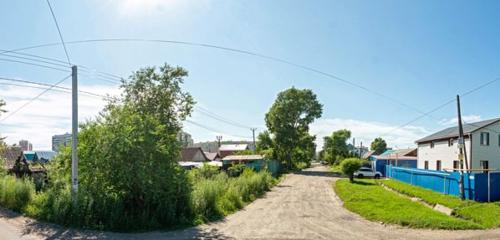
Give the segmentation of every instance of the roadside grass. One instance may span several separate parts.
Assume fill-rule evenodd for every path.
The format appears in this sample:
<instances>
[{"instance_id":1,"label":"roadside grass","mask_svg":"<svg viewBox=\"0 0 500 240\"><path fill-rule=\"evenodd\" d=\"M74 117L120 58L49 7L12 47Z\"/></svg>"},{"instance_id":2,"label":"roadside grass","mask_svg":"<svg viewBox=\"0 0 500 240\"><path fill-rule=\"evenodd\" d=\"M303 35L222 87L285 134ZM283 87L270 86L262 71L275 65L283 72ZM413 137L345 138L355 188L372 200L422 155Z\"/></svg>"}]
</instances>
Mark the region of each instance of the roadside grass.
<instances>
[{"instance_id":1,"label":"roadside grass","mask_svg":"<svg viewBox=\"0 0 500 240\"><path fill-rule=\"evenodd\" d=\"M445 195L431 190L415 186L391 179L378 182L398 192L412 197L416 197L429 204L434 205L439 204L453 209L453 215L465 219L470 220L487 228L493 228L500 227L500 202L492 203L481 203L468 200L464 201L461 200L457 197L449 195Z\"/></svg>"},{"instance_id":2,"label":"roadside grass","mask_svg":"<svg viewBox=\"0 0 500 240\"><path fill-rule=\"evenodd\" d=\"M330 170L331 171L335 173L342 174L342 171L340 165L331 165Z\"/></svg>"},{"instance_id":3,"label":"roadside grass","mask_svg":"<svg viewBox=\"0 0 500 240\"><path fill-rule=\"evenodd\" d=\"M425 202L431 205L439 204L453 209L473 204L475 203L472 201L463 201L459 198L455 196L447 195L442 194L431 190L419 187L404 183L396 180L389 179L380 181L378 182L400 193L407 195L411 197L416 197L421 199Z\"/></svg>"},{"instance_id":4,"label":"roadside grass","mask_svg":"<svg viewBox=\"0 0 500 240\"><path fill-rule=\"evenodd\" d=\"M407 198L398 195L385 189L373 180L358 180L351 184L348 179L337 180L334 188L337 194L342 200L347 209L360 215L369 220L375 221L379 221L390 224L396 224L413 228L444 229L454 230L463 229L483 229L481 225L465 220L454 218L433 210L417 202L414 202Z\"/></svg>"}]
</instances>

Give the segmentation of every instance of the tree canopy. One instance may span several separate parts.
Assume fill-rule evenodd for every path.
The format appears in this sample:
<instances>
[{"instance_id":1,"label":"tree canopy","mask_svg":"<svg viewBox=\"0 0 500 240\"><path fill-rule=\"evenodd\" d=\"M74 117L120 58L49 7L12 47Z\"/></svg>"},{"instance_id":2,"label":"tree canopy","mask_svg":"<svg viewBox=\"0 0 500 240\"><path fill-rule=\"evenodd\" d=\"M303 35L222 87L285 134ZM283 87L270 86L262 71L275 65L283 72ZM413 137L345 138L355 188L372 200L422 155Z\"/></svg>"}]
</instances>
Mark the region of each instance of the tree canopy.
<instances>
[{"instance_id":1,"label":"tree canopy","mask_svg":"<svg viewBox=\"0 0 500 240\"><path fill-rule=\"evenodd\" d=\"M177 224L188 217L190 185L184 172L177 164L180 154L180 144L176 137L182 126L182 122L191 112L194 101L189 93L182 91L181 85L188 72L179 67L172 67L166 64L158 68L148 67L137 71L126 81L122 82L123 95L111 101L97 118L81 125L78 150L79 158L79 211L86 211L85 218L78 221L88 221L81 224L87 226L99 223L109 228L139 229L147 227L159 227ZM65 151L57 157L50 176L55 184L63 185L52 190L58 195L64 195L67 186L61 183L69 183L70 165L70 151Z\"/></svg>"},{"instance_id":2,"label":"tree canopy","mask_svg":"<svg viewBox=\"0 0 500 240\"><path fill-rule=\"evenodd\" d=\"M372 142L370 147L372 151L374 151L377 155L381 154L387 150L387 144L385 140L379 137L379 138L374 139L374 141Z\"/></svg>"},{"instance_id":3,"label":"tree canopy","mask_svg":"<svg viewBox=\"0 0 500 240\"><path fill-rule=\"evenodd\" d=\"M342 129L332 133L332 135L324 137L323 153L323 157L325 161L329 162L331 164L337 164L343 159L349 156L349 151L347 141L351 136L351 132L346 129Z\"/></svg>"},{"instance_id":4,"label":"tree canopy","mask_svg":"<svg viewBox=\"0 0 500 240\"><path fill-rule=\"evenodd\" d=\"M273 105L265 116L266 125L269 131L273 136L273 155L281 161L286 163L289 169L293 167L293 161L305 161L309 163L314 155L314 151L313 147L315 138L308 133L310 124L322 115L322 106L318 101L316 96L310 89L298 89L293 87L279 93Z\"/></svg>"}]
</instances>

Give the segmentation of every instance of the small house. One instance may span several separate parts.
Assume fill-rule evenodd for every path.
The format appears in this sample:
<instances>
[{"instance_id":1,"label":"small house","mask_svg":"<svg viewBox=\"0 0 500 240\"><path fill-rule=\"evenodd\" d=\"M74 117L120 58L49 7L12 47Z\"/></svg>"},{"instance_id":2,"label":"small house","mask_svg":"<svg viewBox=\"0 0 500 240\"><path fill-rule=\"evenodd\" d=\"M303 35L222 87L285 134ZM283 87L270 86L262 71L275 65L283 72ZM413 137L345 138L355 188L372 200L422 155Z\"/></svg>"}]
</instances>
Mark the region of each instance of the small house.
<instances>
[{"instance_id":1,"label":"small house","mask_svg":"<svg viewBox=\"0 0 500 240\"><path fill-rule=\"evenodd\" d=\"M232 155L238 152L248 150L250 149L248 144L222 144L219 148L219 155L221 158L225 158L227 156Z\"/></svg>"},{"instance_id":2,"label":"small house","mask_svg":"<svg viewBox=\"0 0 500 240\"><path fill-rule=\"evenodd\" d=\"M265 165L265 161L263 156L261 155L231 155L224 157L222 160L222 169L226 169L233 165L240 164L244 164L248 167L253 169L257 171L261 170Z\"/></svg>"},{"instance_id":3,"label":"small house","mask_svg":"<svg viewBox=\"0 0 500 240\"><path fill-rule=\"evenodd\" d=\"M500 118L497 118L473 123L468 123L463 125L464 139L464 145L468 162L467 163L470 169L500 169ZM459 133L458 127L450 127L423 138L416 141L418 145L418 168L434 170L455 169L460 169L458 141Z\"/></svg>"},{"instance_id":4,"label":"small house","mask_svg":"<svg viewBox=\"0 0 500 240\"><path fill-rule=\"evenodd\" d=\"M386 172L386 165L389 165L410 168L417 168L417 148L408 148L410 149L392 150L387 150L383 153L379 155L372 155L367 158L372 162L373 169L380 172L385 176L386 175L385 170Z\"/></svg>"},{"instance_id":5,"label":"small house","mask_svg":"<svg viewBox=\"0 0 500 240\"><path fill-rule=\"evenodd\" d=\"M222 160L219 154L220 153L214 152L204 152L205 155L209 161L220 161Z\"/></svg>"}]
</instances>

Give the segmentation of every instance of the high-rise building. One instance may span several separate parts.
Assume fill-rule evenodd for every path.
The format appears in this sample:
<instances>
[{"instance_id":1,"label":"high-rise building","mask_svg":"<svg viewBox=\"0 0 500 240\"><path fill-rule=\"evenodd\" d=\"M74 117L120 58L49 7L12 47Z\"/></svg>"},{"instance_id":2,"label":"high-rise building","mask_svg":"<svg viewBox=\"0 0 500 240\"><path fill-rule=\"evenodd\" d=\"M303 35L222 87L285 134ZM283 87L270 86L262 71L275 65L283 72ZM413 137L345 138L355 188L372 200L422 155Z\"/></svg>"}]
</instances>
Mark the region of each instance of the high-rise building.
<instances>
[{"instance_id":1,"label":"high-rise building","mask_svg":"<svg viewBox=\"0 0 500 240\"><path fill-rule=\"evenodd\" d=\"M72 134L68 133L64 133L66 134L56 135L52 136L52 150L58 152L62 147L71 146L72 136Z\"/></svg>"},{"instance_id":2,"label":"high-rise building","mask_svg":"<svg viewBox=\"0 0 500 240\"><path fill-rule=\"evenodd\" d=\"M19 143L19 145L22 151L31 151L33 150L33 146L32 145L29 141L25 140L20 140Z\"/></svg>"}]
</instances>

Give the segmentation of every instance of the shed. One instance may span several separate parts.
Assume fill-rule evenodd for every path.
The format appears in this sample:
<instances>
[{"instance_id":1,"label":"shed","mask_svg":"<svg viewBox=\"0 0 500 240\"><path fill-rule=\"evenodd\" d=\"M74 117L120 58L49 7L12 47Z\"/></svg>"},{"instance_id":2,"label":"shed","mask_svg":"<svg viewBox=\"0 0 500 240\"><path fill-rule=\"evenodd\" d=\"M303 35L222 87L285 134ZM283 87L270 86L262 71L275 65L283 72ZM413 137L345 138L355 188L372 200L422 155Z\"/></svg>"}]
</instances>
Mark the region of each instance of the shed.
<instances>
[{"instance_id":1,"label":"shed","mask_svg":"<svg viewBox=\"0 0 500 240\"><path fill-rule=\"evenodd\" d=\"M368 158L372 163L374 170L381 172L385 177L386 173L386 165L390 165L394 166L410 168L417 168L417 148L408 148L410 149L392 150L388 150L381 154L377 156L373 155Z\"/></svg>"},{"instance_id":2,"label":"shed","mask_svg":"<svg viewBox=\"0 0 500 240\"><path fill-rule=\"evenodd\" d=\"M227 169L230 166L234 164L245 164L246 166L251 168L257 171L261 170L265 165L265 161L263 156L261 155L231 155L224 157L222 160L223 165L223 169Z\"/></svg>"}]
</instances>

